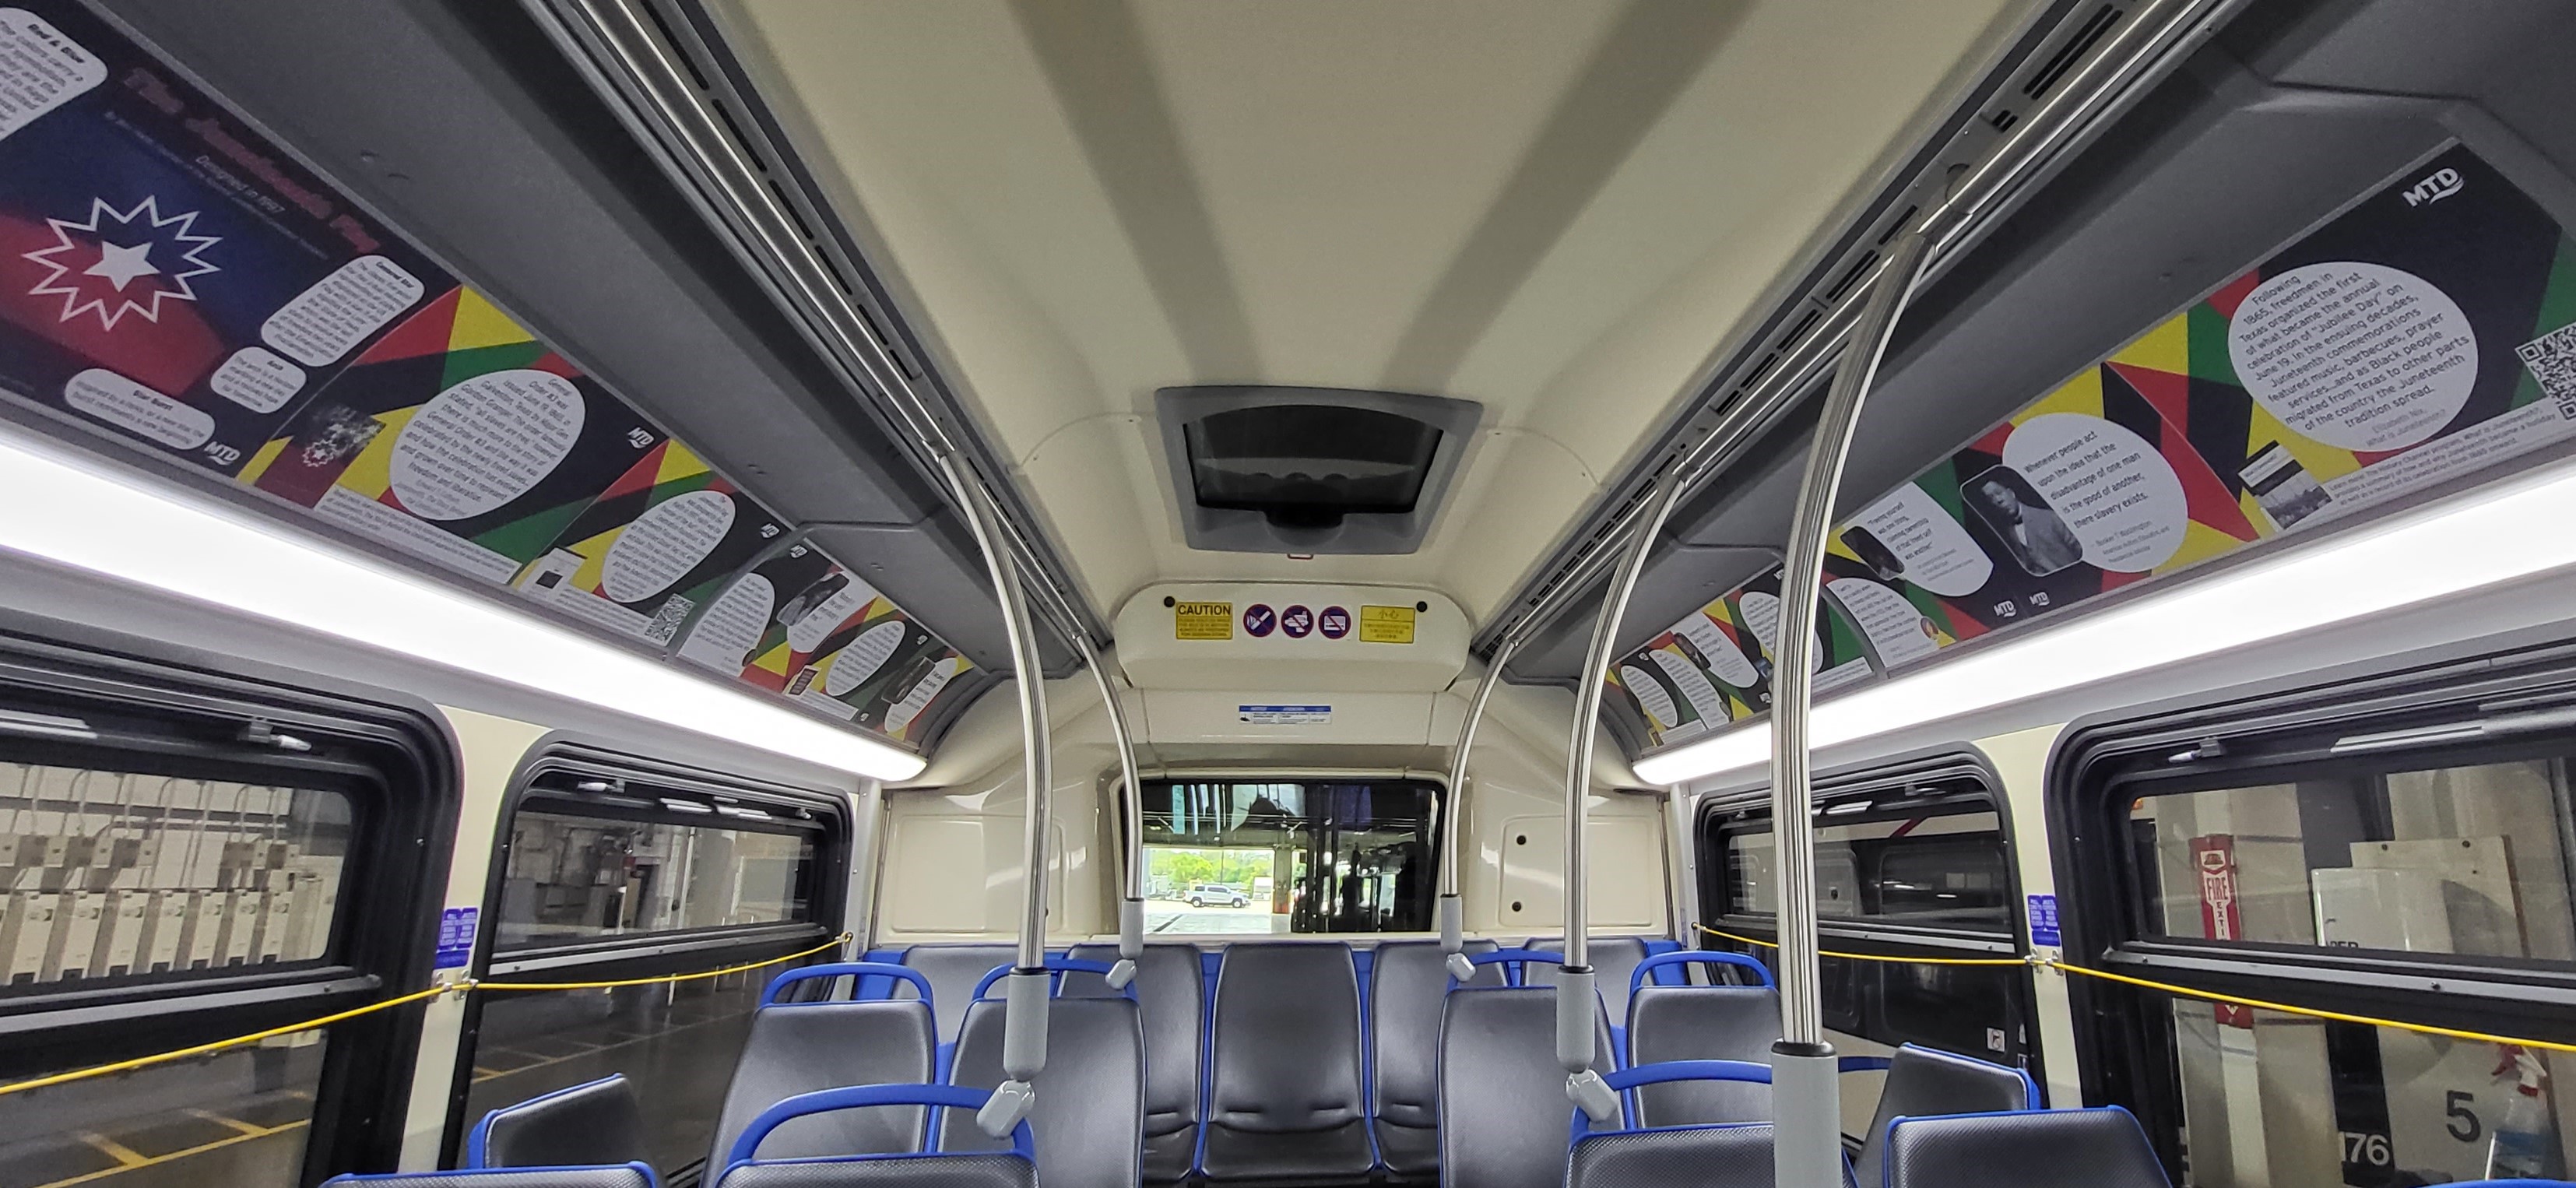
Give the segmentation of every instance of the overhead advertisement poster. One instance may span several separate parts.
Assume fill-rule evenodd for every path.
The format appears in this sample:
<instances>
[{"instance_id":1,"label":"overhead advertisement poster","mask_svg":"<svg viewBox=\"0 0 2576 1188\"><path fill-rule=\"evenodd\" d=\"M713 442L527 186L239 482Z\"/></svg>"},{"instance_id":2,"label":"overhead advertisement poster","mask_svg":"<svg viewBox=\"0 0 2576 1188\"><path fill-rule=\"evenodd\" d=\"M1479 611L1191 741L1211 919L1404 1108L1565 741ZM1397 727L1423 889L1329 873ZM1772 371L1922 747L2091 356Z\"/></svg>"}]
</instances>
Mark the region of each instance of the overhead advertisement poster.
<instances>
[{"instance_id":1,"label":"overhead advertisement poster","mask_svg":"<svg viewBox=\"0 0 2576 1188\"><path fill-rule=\"evenodd\" d=\"M1768 709L1771 676L1775 668L1782 568L1775 565L1684 618L1613 666L1612 682L1627 690L1646 718L1650 735L1658 744L1679 741ZM1816 688L1820 693L1868 678L1871 671L1859 622L1829 606L1817 625Z\"/></svg>"},{"instance_id":2,"label":"overhead advertisement poster","mask_svg":"<svg viewBox=\"0 0 2576 1188\"><path fill-rule=\"evenodd\" d=\"M2369 510L2576 437L2576 240L2535 201L2466 147L2452 146L2400 174L1862 510L1835 533L1826 563L1826 600L1861 632L1880 671L1917 663L1956 643L2268 540ZM1640 698L1658 743L1674 741L1673 724Z\"/></svg>"},{"instance_id":3,"label":"overhead advertisement poster","mask_svg":"<svg viewBox=\"0 0 2576 1188\"><path fill-rule=\"evenodd\" d=\"M658 429L469 289L451 289L378 342L311 398L280 435L261 446L240 479L345 528L490 583L508 583L623 474L666 442Z\"/></svg>"},{"instance_id":4,"label":"overhead advertisement poster","mask_svg":"<svg viewBox=\"0 0 2576 1188\"><path fill-rule=\"evenodd\" d=\"M399 317L451 281L436 266L144 52L71 3L28 3L0 8L0 389L226 475L234 474L303 397Z\"/></svg>"},{"instance_id":5,"label":"overhead advertisement poster","mask_svg":"<svg viewBox=\"0 0 2576 1188\"><path fill-rule=\"evenodd\" d=\"M657 645L670 642L679 627L733 575L786 531L784 525L678 441L666 440L645 451L561 531L550 548L520 574L513 584L533 600Z\"/></svg>"},{"instance_id":6,"label":"overhead advertisement poster","mask_svg":"<svg viewBox=\"0 0 2576 1188\"><path fill-rule=\"evenodd\" d=\"M178 456L351 532L645 643L664 646L691 621L700 664L722 634L711 600L787 532L787 526L686 447L141 47L71 0L10 0L0 7L0 394L105 428L146 448ZM968 663L871 590L797 665L817 674L834 716L907 739ZM753 672L757 631L738 659L715 667ZM792 698L791 675L751 682ZM780 611L774 606L732 616L759 624Z\"/></svg>"},{"instance_id":7,"label":"overhead advertisement poster","mask_svg":"<svg viewBox=\"0 0 2576 1188\"><path fill-rule=\"evenodd\" d=\"M899 738L910 738L917 723L929 720L928 711L973 664L816 547L799 544L778 553L735 580L692 625L678 652L684 658L771 691L793 696L802 704Z\"/></svg>"}]
</instances>

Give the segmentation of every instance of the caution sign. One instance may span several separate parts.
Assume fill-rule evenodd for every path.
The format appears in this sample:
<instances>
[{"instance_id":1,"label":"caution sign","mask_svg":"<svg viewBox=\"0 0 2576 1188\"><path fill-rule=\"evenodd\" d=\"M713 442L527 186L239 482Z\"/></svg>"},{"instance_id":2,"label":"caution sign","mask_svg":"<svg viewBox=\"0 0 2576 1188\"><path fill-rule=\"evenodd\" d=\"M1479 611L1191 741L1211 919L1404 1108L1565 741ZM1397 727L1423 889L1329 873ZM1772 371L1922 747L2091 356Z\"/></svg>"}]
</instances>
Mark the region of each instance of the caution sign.
<instances>
[{"instance_id":1,"label":"caution sign","mask_svg":"<svg viewBox=\"0 0 2576 1188\"><path fill-rule=\"evenodd\" d=\"M1365 643L1411 644L1415 641L1416 609L1410 606L1363 605L1360 611L1359 637Z\"/></svg>"},{"instance_id":2,"label":"caution sign","mask_svg":"<svg viewBox=\"0 0 2576 1188\"><path fill-rule=\"evenodd\" d=\"M1229 640L1233 638L1233 608L1230 602L1179 602L1175 604L1175 638L1179 640Z\"/></svg>"}]
</instances>

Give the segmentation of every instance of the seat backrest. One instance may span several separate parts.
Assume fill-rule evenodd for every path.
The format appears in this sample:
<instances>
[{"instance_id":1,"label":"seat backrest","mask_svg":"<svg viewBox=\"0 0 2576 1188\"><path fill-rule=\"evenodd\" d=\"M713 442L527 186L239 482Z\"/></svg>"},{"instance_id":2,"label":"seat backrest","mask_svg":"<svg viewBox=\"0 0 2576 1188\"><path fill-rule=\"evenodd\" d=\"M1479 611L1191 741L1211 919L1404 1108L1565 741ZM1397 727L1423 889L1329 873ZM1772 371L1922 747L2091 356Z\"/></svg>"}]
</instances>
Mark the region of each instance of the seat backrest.
<instances>
[{"instance_id":1,"label":"seat backrest","mask_svg":"<svg viewBox=\"0 0 2576 1188\"><path fill-rule=\"evenodd\" d=\"M649 1167L639 1164L594 1167L479 1169L411 1173L343 1174L324 1181L324 1188L367 1186L371 1188L658 1188L659 1182Z\"/></svg>"},{"instance_id":2,"label":"seat backrest","mask_svg":"<svg viewBox=\"0 0 2576 1188\"><path fill-rule=\"evenodd\" d=\"M2091 1109L2041 1110L1904 1118L1887 1130L1885 1184L1890 1188L1989 1188L2000 1184L2019 1188L2170 1188L2170 1182L2143 1130L2128 1112L2116 1106Z\"/></svg>"},{"instance_id":3,"label":"seat backrest","mask_svg":"<svg viewBox=\"0 0 2576 1188\"><path fill-rule=\"evenodd\" d=\"M1015 1156L979 1155L927 1155L893 1159L755 1163L733 1168L716 1181L714 1188L1036 1188L1037 1178L1033 1163Z\"/></svg>"},{"instance_id":4,"label":"seat backrest","mask_svg":"<svg viewBox=\"0 0 2576 1188\"><path fill-rule=\"evenodd\" d=\"M1381 943L1375 950L1371 975L1369 1039L1373 1072L1372 1115L1399 1125L1425 1128L1436 1124L1439 1044L1443 1007L1449 983L1446 955L1437 941ZM1483 988L1504 986L1506 977L1500 965L1479 966L1473 979L1461 985ZM1491 941L1466 941L1462 948L1469 954L1494 951Z\"/></svg>"},{"instance_id":5,"label":"seat backrest","mask_svg":"<svg viewBox=\"0 0 2576 1188\"><path fill-rule=\"evenodd\" d=\"M646 1153L640 1107L630 1082L621 1073L562 1089L489 1112L468 1136L467 1166L471 1168L510 1168L611 1166L644 1161Z\"/></svg>"},{"instance_id":6,"label":"seat backrest","mask_svg":"<svg viewBox=\"0 0 2576 1188\"><path fill-rule=\"evenodd\" d=\"M1185 944L1150 944L1143 948L1132 985L1141 1013L1146 1058L1145 1133L1164 1135L1199 1122L1202 1042L1205 1024L1206 983L1198 948ZM1122 993L1108 988L1103 977L1086 974L1067 974L1060 994L1066 997L1111 997ZM1089 960L1113 962L1118 959L1115 945L1088 945L1072 948L1070 956Z\"/></svg>"},{"instance_id":7,"label":"seat backrest","mask_svg":"<svg viewBox=\"0 0 2576 1188\"><path fill-rule=\"evenodd\" d=\"M928 1006L916 1000L778 1004L756 1010L713 1134L708 1167L715 1170L727 1166L733 1142L762 1111L793 1095L849 1085L923 1083L933 1079L934 1033ZM780 1127L763 1150L771 1158L917 1151L923 1129L919 1106L849 1111L793 1119Z\"/></svg>"},{"instance_id":8,"label":"seat backrest","mask_svg":"<svg viewBox=\"0 0 2576 1188\"><path fill-rule=\"evenodd\" d=\"M1556 1188L1564 1172L1569 1113L1565 1074L1555 1056L1556 992L1553 987L1455 990L1446 997L1440 1043L1438 1112L1441 1184L1480 1188ZM1606 1025L1596 1039L1595 1069L1606 1072L1610 1069Z\"/></svg>"},{"instance_id":9,"label":"seat backrest","mask_svg":"<svg viewBox=\"0 0 2576 1188\"><path fill-rule=\"evenodd\" d=\"M1630 936L1594 936L1587 939L1588 957L1596 974L1596 984L1611 1019L1623 1021L1627 1018L1630 978L1633 971L1648 955L1645 938ZM1531 938L1526 947L1554 952L1563 952L1562 937ZM1533 966L1529 972L1528 985L1552 984L1552 970L1548 981L1542 982L1540 968Z\"/></svg>"},{"instance_id":10,"label":"seat backrest","mask_svg":"<svg viewBox=\"0 0 2576 1188\"><path fill-rule=\"evenodd\" d=\"M1363 1117L1358 988L1351 950L1342 943L1231 944L1222 957L1214 1006L1207 1122L1246 1132L1291 1132L1330 1129Z\"/></svg>"},{"instance_id":11,"label":"seat backrest","mask_svg":"<svg viewBox=\"0 0 2576 1188\"><path fill-rule=\"evenodd\" d=\"M1141 1179L1144 1054L1138 1004L1123 998L1051 998L1045 1067L1034 1082L1035 1104L1028 1121L1035 1135L1038 1175L1051 1188L1133 1188ZM1002 1045L1006 1012L1002 1002L987 1000L970 1005L950 1068L950 1084L991 1091L1003 1082ZM983 1134L969 1111L954 1109L943 1112L939 1148L943 1152L1007 1151L1010 1142Z\"/></svg>"},{"instance_id":12,"label":"seat backrest","mask_svg":"<svg viewBox=\"0 0 2576 1188\"><path fill-rule=\"evenodd\" d=\"M1929 1048L1905 1045L1892 1056L1875 1113L1856 1160L1856 1172L1866 1183L1880 1183L1882 1150L1890 1122L1895 1118L2027 1110L2038 1107L2028 1076L2020 1070Z\"/></svg>"},{"instance_id":13,"label":"seat backrest","mask_svg":"<svg viewBox=\"0 0 2576 1188\"><path fill-rule=\"evenodd\" d=\"M1773 1128L1769 1122L1747 1124L1595 1133L1576 1138L1567 1159L1565 1188L1632 1188L1637 1185L1688 1185L1692 1188L1770 1188L1774 1181Z\"/></svg>"},{"instance_id":14,"label":"seat backrest","mask_svg":"<svg viewBox=\"0 0 2576 1188\"><path fill-rule=\"evenodd\" d=\"M1672 1061L1717 1059L1769 1064L1772 1046L1782 1035L1778 992L1762 987L1649 985L1637 988L1632 997L1626 1038L1629 1064L1640 1065ZM1768 1086L1722 1081L1680 1081L1637 1088L1638 1124L1649 1127L1769 1121L1773 1116Z\"/></svg>"},{"instance_id":15,"label":"seat backrest","mask_svg":"<svg viewBox=\"0 0 2576 1188\"><path fill-rule=\"evenodd\" d=\"M1011 945L974 944L966 945L917 945L905 951L901 963L922 973L931 981L933 1002L937 1015L937 1042L943 1045L955 1044L968 1005L973 1001L973 990L984 975L998 966L1015 962L1017 950ZM896 982L890 996L898 1001L918 998L917 992L908 983Z\"/></svg>"}]
</instances>

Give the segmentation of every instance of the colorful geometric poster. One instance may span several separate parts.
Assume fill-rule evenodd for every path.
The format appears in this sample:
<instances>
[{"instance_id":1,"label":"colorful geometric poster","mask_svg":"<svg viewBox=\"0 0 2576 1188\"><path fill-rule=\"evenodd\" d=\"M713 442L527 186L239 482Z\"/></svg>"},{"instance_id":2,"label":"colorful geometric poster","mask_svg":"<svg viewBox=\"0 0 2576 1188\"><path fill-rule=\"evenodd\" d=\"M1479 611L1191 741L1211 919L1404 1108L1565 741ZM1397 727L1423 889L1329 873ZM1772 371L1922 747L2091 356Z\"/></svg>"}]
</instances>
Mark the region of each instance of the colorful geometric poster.
<instances>
[{"instance_id":1,"label":"colorful geometric poster","mask_svg":"<svg viewBox=\"0 0 2576 1188\"><path fill-rule=\"evenodd\" d=\"M865 592L864 600L843 600L849 610L812 648L815 658L795 672L784 690L801 703L898 738L907 738L930 706L972 663L890 602L854 580L851 589Z\"/></svg>"},{"instance_id":2,"label":"colorful geometric poster","mask_svg":"<svg viewBox=\"0 0 2576 1188\"><path fill-rule=\"evenodd\" d=\"M446 274L216 103L74 3L24 0L0 11L0 392L110 428L142 444L227 475L235 473L299 401L406 311L454 283Z\"/></svg>"},{"instance_id":3,"label":"colorful geometric poster","mask_svg":"<svg viewBox=\"0 0 2576 1188\"><path fill-rule=\"evenodd\" d=\"M1725 595L1690 614L1612 666L1612 683L1625 691L1647 721L1647 732L1654 745L1678 741L1768 709L1771 700L1770 677L1774 670L1781 570L1776 564ZM1872 672L1859 623L1828 601L1818 624L1817 692L1831 690L1868 677Z\"/></svg>"},{"instance_id":4,"label":"colorful geometric poster","mask_svg":"<svg viewBox=\"0 0 2576 1188\"><path fill-rule=\"evenodd\" d=\"M533 600L618 632L657 644L667 644L685 620L758 553L785 532L784 525L680 442L667 439L649 448L561 531L550 547L512 583Z\"/></svg>"},{"instance_id":5,"label":"colorful geometric poster","mask_svg":"<svg viewBox=\"0 0 2576 1188\"><path fill-rule=\"evenodd\" d=\"M791 673L809 659L820 632L838 622L821 624L800 651L791 644L791 633L801 624L821 618L827 607L853 585L865 586L819 549L809 544L796 544L760 562L734 580L689 626L676 652L681 658L781 693Z\"/></svg>"},{"instance_id":6,"label":"colorful geometric poster","mask_svg":"<svg viewBox=\"0 0 2576 1188\"><path fill-rule=\"evenodd\" d=\"M1957 643L2278 537L2394 502L2576 438L2576 240L2535 201L2466 147L2453 145L2391 178L2290 243L1861 510L1833 536L1824 573L1828 606L1858 632L1880 672L1920 662ZM1653 722L1659 705L1631 696Z\"/></svg>"},{"instance_id":7,"label":"colorful geometric poster","mask_svg":"<svg viewBox=\"0 0 2576 1188\"><path fill-rule=\"evenodd\" d=\"M666 442L659 429L468 288L450 289L377 342L317 393L281 434L263 445L243 469L240 479L351 531L493 584L509 583L609 487Z\"/></svg>"}]
</instances>

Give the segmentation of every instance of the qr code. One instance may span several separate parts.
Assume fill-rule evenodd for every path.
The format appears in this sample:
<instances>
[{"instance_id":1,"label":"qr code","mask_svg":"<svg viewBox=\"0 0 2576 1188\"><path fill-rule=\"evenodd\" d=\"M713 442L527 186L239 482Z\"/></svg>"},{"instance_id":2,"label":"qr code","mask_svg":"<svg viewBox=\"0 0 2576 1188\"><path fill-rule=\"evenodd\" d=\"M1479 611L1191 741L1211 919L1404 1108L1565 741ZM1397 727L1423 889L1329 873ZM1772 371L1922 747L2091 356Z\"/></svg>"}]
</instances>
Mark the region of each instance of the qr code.
<instances>
[{"instance_id":1,"label":"qr code","mask_svg":"<svg viewBox=\"0 0 2576 1188\"><path fill-rule=\"evenodd\" d=\"M2547 396L2553 400L2563 418L2576 419L2576 324L2569 324L2515 348L2517 355Z\"/></svg>"},{"instance_id":2,"label":"qr code","mask_svg":"<svg viewBox=\"0 0 2576 1188\"><path fill-rule=\"evenodd\" d=\"M694 601L682 595L672 595L659 607L645 633L657 643L666 643L671 639L694 606Z\"/></svg>"}]
</instances>

